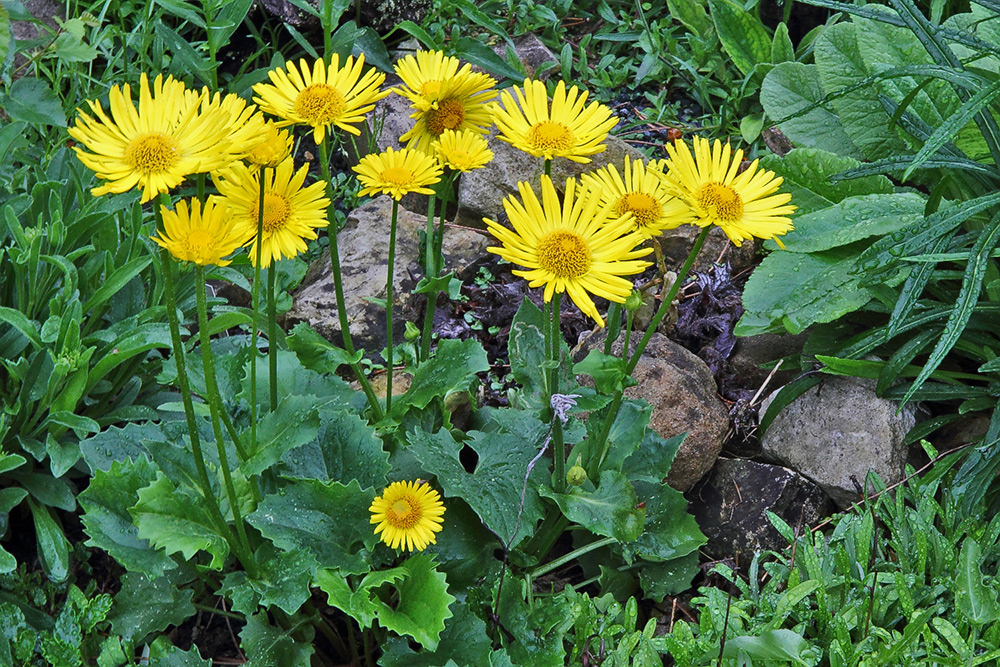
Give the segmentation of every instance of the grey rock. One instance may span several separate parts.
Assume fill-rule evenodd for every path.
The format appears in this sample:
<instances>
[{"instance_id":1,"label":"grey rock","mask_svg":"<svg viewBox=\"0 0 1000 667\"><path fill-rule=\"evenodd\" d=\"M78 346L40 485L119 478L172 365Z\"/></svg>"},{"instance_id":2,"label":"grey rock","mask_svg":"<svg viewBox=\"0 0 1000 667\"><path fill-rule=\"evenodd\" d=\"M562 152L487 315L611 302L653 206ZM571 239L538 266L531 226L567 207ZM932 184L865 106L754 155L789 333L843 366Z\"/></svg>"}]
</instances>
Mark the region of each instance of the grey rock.
<instances>
[{"instance_id":1,"label":"grey rock","mask_svg":"<svg viewBox=\"0 0 1000 667\"><path fill-rule=\"evenodd\" d=\"M759 243L747 241L737 248L719 227L712 227L693 266L693 272L706 272L712 264L729 262L732 274L736 275L754 265ZM658 238L668 266L679 267L684 263L701 229L693 225L684 225L675 229L665 230Z\"/></svg>"},{"instance_id":2,"label":"grey rock","mask_svg":"<svg viewBox=\"0 0 1000 667\"><path fill-rule=\"evenodd\" d=\"M770 364L785 357L801 354L808 334L761 334L737 339L729 360L731 372L741 379L741 385L751 390L761 387L771 372L770 368L761 368L765 364ZM800 373L798 365L784 363L771 379L768 388L772 390L793 380Z\"/></svg>"},{"instance_id":3,"label":"grey rock","mask_svg":"<svg viewBox=\"0 0 1000 667\"><path fill-rule=\"evenodd\" d=\"M418 24L422 23L431 7L431 0L360 0L360 8L361 24L372 28L382 34L388 33L403 21L408 20ZM355 7L352 2L351 8Z\"/></svg>"},{"instance_id":4,"label":"grey rock","mask_svg":"<svg viewBox=\"0 0 1000 667\"><path fill-rule=\"evenodd\" d=\"M385 298L388 252L388 239L393 201L387 196L381 196L352 211L338 238L347 314L355 346L372 352L380 350L386 345L385 309L370 302L369 298ZM421 325L424 297L411 293L420 277L418 257L418 231L424 229L427 217L401 208L398 214L394 285L394 337L401 342L406 319ZM293 295L293 306L285 317L286 328L305 321L336 346L342 342L329 254L328 250L311 265L301 286ZM484 255L488 239L475 231L459 228L449 228L445 230L443 246L446 270L458 270Z\"/></svg>"},{"instance_id":5,"label":"grey rock","mask_svg":"<svg viewBox=\"0 0 1000 667\"><path fill-rule=\"evenodd\" d=\"M13 71L16 79L33 73L33 68L24 66L29 62L23 49L27 46L15 42L28 42L42 38L49 34L42 29L34 21L14 20L10 22L10 35L14 42L14 56ZM54 32L59 30L59 21L65 20L65 10L64 3L47 0L23 0L24 9L36 19L42 22Z\"/></svg>"},{"instance_id":6,"label":"grey rock","mask_svg":"<svg viewBox=\"0 0 1000 667\"><path fill-rule=\"evenodd\" d=\"M645 400L653 407L649 426L665 439L685 432L687 434L675 457L667 480L671 487L683 492L687 491L711 469L721 450L729 427L728 413L718 396L716 384L711 372L702 360L686 349L659 333L654 333L632 374L637 384L624 392L628 398ZM603 343L601 336L594 336L586 343L592 349L602 349ZM630 350L634 350L641 337L641 332L631 338ZM614 353L621 354L622 340L613 345Z\"/></svg>"},{"instance_id":7,"label":"grey rock","mask_svg":"<svg viewBox=\"0 0 1000 667\"><path fill-rule=\"evenodd\" d=\"M546 80L559 68L552 68L540 73L538 71L543 65L551 63L558 63L558 57L533 33L526 34L513 38L514 50L525 71L528 78L537 78L541 80ZM503 59L506 54L507 42L501 42L493 47L494 51Z\"/></svg>"},{"instance_id":8,"label":"grey rock","mask_svg":"<svg viewBox=\"0 0 1000 667\"><path fill-rule=\"evenodd\" d=\"M820 485L840 507L845 508L859 499L851 476L863 485L869 469L876 472L887 485L902 480L907 453L904 436L916 422L915 412L909 404L900 411L895 402L875 396L873 381L842 377L830 376L801 396L779 413L762 438L762 453L764 457L793 469ZM761 406L761 414L765 411L774 397L773 393Z\"/></svg>"},{"instance_id":9,"label":"grey rock","mask_svg":"<svg viewBox=\"0 0 1000 667\"><path fill-rule=\"evenodd\" d=\"M748 460L719 458L709 476L688 495L692 512L708 540L704 550L714 558L736 557L741 564L749 564L755 551L784 549L788 543L767 519L766 511L773 512L794 528L801 525L805 529L831 513L834 507L827 495L815 484L788 468Z\"/></svg>"}]
</instances>

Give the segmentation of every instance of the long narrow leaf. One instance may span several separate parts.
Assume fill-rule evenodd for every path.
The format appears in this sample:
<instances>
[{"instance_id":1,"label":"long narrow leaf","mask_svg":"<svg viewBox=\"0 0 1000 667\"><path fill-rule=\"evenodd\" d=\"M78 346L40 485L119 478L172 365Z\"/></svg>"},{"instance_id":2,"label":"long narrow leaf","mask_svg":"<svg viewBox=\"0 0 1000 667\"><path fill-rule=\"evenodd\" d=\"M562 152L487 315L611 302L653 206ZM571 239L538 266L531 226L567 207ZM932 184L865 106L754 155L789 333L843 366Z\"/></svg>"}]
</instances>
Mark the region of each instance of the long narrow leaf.
<instances>
[{"instance_id":1,"label":"long narrow leaf","mask_svg":"<svg viewBox=\"0 0 1000 667\"><path fill-rule=\"evenodd\" d=\"M858 166L830 176L831 181L840 181L875 175L882 175L895 172L902 173L911 163L913 158L907 155L885 158ZM963 157L951 157L931 156L915 169L922 169L926 170L939 168L962 171L984 175L994 178L1000 178L1000 173L991 165L985 164Z\"/></svg>"},{"instance_id":2,"label":"long narrow leaf","mask_svg":"<svg viewBox=\"0 0 1000 667\"><path fill-rule=\"evenodd\" d=\"M942 335L923 368L903 398L903 403L908 402L917 392L921 386L939 365L961 336L969 319L972 314L983 286L983 282L990 259L989 255L996 246L996 240L1000 232L1000 213L991 220L988 227L983 230L971 250L962 285L954 308L945 325Z\"/></svg>"},{"instance_id":3,"label":"long narrow leaf","mask_svg":"<svg viewBox=\"0 0 1000 667\"><path fill-rule=\"evenodd\" d=\"M918 302L923 291L933 275L936 265L932 263L927 263L919 266L907 277L890 319L885 336L886 341L894 337L898 332L900 324L908 317ZM936 240L932 250L938 252L948 246L949 236L941 236Z\"/></svg>"}]
</instances>

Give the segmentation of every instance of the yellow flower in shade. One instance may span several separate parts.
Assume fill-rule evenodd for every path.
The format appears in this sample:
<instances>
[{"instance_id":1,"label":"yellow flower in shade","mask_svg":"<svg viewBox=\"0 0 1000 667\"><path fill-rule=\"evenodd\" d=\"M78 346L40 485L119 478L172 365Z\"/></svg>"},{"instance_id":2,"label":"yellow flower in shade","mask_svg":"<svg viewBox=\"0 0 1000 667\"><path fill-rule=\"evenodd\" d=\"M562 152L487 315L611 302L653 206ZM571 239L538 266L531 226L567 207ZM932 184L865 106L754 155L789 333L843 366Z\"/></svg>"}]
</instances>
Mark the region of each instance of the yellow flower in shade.
<instances>
[{"instance_id":1,"label":"yellow flower in shade","mask_svg":"<svg viewBox=\"0 0 1000 667\"><path fill-rule=\"evenodd\" d=\"M276 124L272 122L267 122L261 134L257 137L258 141L245 156L246 161L255 166L274 168L291 155L293 141L290 133L286 130L279 130Z\"/></svg>"},{"instance_id":2,"label":"yellow flower in shade","mask_svg":"<svg viewBox=\"0 0 1000 667\"><path fill-rule=\"evenodd\" d=\"M423 551L429 544L436 543L436 533L441 531L445 509L439 493L424 482L418 480L414 482L394 482L384 489L382 495L375 498L370 508L372 515L370 523L378 524L374 530L376 535L381 534L381 540L391 548L396 549Z\"/></svg>"},{"instance_id":3,"label":"yellow flower in shade","mask_svg":"<svg viewBox=\"0 0 1000 667\"><path fill-rule=\"evenodd\" d=\"M295 256L308 248L305 241L318 238L315 229L328 226L327 209L331 201L325 196L325 183L318 182L302 187L309 168L306 164L295 172L293 160L289 157L272 170L266 170L263 224L263 234L261 240L261 266L268 267L274 261ZM264 170L251 170L241 163L235 163L232 168L213 179L218 190L225 197L230 209L247 241L251 263L256 266L260 176Z\"/></svg>"},{"instance_id":4,"label":"yellow flower in shade","mask_svg":"<svg viewBox=\"0 0 1000 667\"><path fill-rule=\"evenodd\" d=\"M434 158L421 152L405 148L397 151L390 147L384 153L370 154L360 160L358 165L352 168L358 175L358 179L364 187L358 192L359 196L372 195L378 193L388 194L398 201L406 194L411 193L431 194L434 192L428 186L438 183L443 171Z\"/></svg>"},{"instance_id":5,"label":"yellow flower in shade","mask_svg":"<svg viewBox=\"0 0 1000 667\"><path fill-rule=\"evenodd\" d=\"M485 74L472 72L469 64L458 68L459 61L438 51L421 51L400 60L394 68L405 84L392 90L410 100L414 112L410 116L415 122L414 127L398 138L409 148L429 153L434 151L432 144L447 130L461 131L467 130L480 134L487 134L492 121L489 104L495 97L496 80Z\"/></svg>"},{"instance_id":6,"label":"yellow flower in shade","mask_svg":"<svg viewBox=\"0 0 1000 667\"><path fill-rule=\"evenodd\" d=\"M474 132L467 130L459 132L452 130L445 130L440 137L432 146L434 150L439 164L450 169L463 172L483 167L493 159L494 155L489 149L487 140Z\"/></svg>"},{"instance_id":7,"label":"yellow flower in shade","mask_svg":"<svg viewBox=\"0 0 1000 667\"><path fill-rule=\"evenodd\" d=\"M559 81L554 92L550 109L545 83L525 79L523 87L512 87L514 95L508 89L500 92L501 105L493 106L493 119L498 128L500 139L529 154L549 160L555 157L564 157L577 163L590 163L589 156L605 150L604 142L608 133L618 122L610 108L597 102L586 103L588 92L579 90L576 86L566 89L564 82Z\"/></svg>"},{"instance_id":8,"label":"yellow flower in shade","mask_svg":"<svg viewBox=\"0 0 1000 667\"><path fill-rule=\"evenodd\" d=\"M190 174L208 172L225 167L232 159L229 117L221 108L207 114L200 113L201 94L188 95L183 83L168 77L157 76L151 87L145 73L140 78L138 108L132 98L130 86L113 86L109 93L109 116L98 101L87 100L92 116L79 108L77 120L68 132L78 143L74 148L80 161L106 182L91 191L96 196L111 193L122 193L136 187L141 188L143 203L178 186Z\"/></svg>"},{"instance_id":9,"label":"yellow flower in shade","mask_svg":"<svg viewBox=\"0 0 1000 667\"><path fill-rule=\"evenodd\" d=\"M619 173L615 165L610 165L582 175L582 181L588 188L601 196L602 202L611 204L614 215L632 214L633 229L646 239L660 235L663 230L675 228L693 222L694 216L687 204L671 195L656 171L647 168L643 161L632 161L626 155L623 174Z\"/></svg>"},{"instance_id":10,"label":"yellow flower in shade","mask_svg":"<svg viewBox=\"0 0 1000 667\"><path fill-rule=\"evenodd\" d=\"M738 172L744 156L742 149L733 153L729 144L723 145L717 139L712 146L706 138L694 137L694 155L684 141L677 141L673 146L666 144L669 159L664 161L663 180L670 190L689 205L695 217L693 223L702 227L718 225L736 246L753 237L772 239L782 248L781 240L775 237L794 229L789 217L797 208L790 204L791 194L776 193L783 180L770 171L758 168L758 159L743 171Z\"/></svg>"},{"instance_id":11,"label":"yellow flower in shade","mask_svg":"<svg viewBox=\"0 0 1000 667\"><path fill-rule=\"evenodd\" d=\"M174 258L180 261L190 261L202 266L209 265L226 266L232 262L221 259L232 253L246 241L246 234L240 230L230 214L224 201L217 197L210 197L203 206L197 198L190 199L190 205L184 199L178 202L175 211L161 205L164 230L152 237L153 241L170 252Z\"/></svg>"},{"instance_id":12,"label":"yellow flower in shade","mask_svg":"<svg viewBox=\"0 0 1000 667\"><path fill-rule=\"evenodd\" d=\"M390 93L379 89L386 76L371 69L363 73L364 55L360 55L356 61L352 55L348 57L341 69L339 55L335 54L329 67L319 58L310 69L305 59L300 60L299 67L290 62L285 69L272 70L268 73L271 83L258 83L253 88L255 101L264 111L283 119L277 124L282 127L294 124L312 125L314 139L317 144L323 141L328 127L333 125L357 136L361 131L354 125L364 121L364 116L373 109L376 102Z\"/></svg>"},{"instance_id":13,"label":"yellow flower in shade","mask_svg":"<svg viewBox=\"0 0 1000 667\"><path fill-rule=\"evenodd\" d=\"M644 238L632 230L631 215L617 216L609 203L602 203L600 197L588 192L577 193L575 179L568 179L562 204L550 178L543 175L541 181L541 202L527 182L518 183L521 202L512 196L504 198L503 205L513 229L509 229L490 219L483 218L490 232L502 243L502 247L489 247L488 251L526 269L512 272L529 280L529 287L545 286L544 299L548 303L555 292L566 292L583 313L591 317L600 325L605 325L590 295L590 293L622 304L632 291L633 284L620 276L640 273L651 264L638 259L653 251L649 248L637 248Z\"/></svg>"},{"instance_id":14,"label":"yellow flower in shade","mask_svg":"<svg viewBox=\"0 0 1000 667\"><path fill-rule=\"evenodd\" d=\"M196 91L189 90L185 93L191 102L200 104L199 113L201 117L218 116L223 125L222 129L228 141L225 151L227 155L227 164L220 169L225 169L231 163L240 159L244 159L258 142L265 128L265 121L257 106L234 94L223 95L217 91L214 96L206 86L199 95Z\"/></svg>"}]
</instances>

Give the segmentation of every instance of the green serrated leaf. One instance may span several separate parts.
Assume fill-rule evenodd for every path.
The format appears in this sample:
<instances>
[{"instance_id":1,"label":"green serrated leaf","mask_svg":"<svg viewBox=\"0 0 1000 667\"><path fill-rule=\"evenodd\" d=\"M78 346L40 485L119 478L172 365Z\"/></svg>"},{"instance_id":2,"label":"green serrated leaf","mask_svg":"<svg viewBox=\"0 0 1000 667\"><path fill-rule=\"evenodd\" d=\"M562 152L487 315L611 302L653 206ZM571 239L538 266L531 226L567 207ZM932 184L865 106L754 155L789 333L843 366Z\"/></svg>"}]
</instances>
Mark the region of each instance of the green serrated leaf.
<instances>
[{"instance_id":1,"label":"green serrated leaf","mask_svg":"<svg viewBox=\"0 0 1000 667\"><path fill-rule=\"evenodd\" d=\"M275 464L286 452L311 442L316 438L319 428L318 400L312 396L295 396L285 395L281 399L275 411L267 414L259 421L256 448L247 450L248 457L241 468L249 475L257 475Z\"/></svg>"},{"instance_id":2,"label":"green serrated leaf","mask_svg":"<svg viewBox=\"0 0 1000 667\"><path fill-rule=\"evenodd\" d=\"M750 74L758 64L770 62L771 40L760 20L744 9L742 5L730 0L709 0L710 13L718 35L724 49L738 69L745 75Z\"/></svg>"},{"instance_id":3,"label":"green serrated leaf","mask_svg":"<svg viewBox=\"0 0 1000 667\"><path fill-rule=\"evenodd\" d=\"M797 208L797 217L824 209L849 197L873 194L888 194L894 191L893 183L883 175L869 176L842 181L832 180L833 176L862 165L860 161L847 157L843 157L820 149L796 148L781 158L770 154L761 158L760 167L772 170L783 178L782 191L790 193Z\"/></svg>"},{"instance_id":4,"label":"green serrated leaf","mask_svg":"<svg viewBox=\"0 0 1000 667\"><path fill-rule=\"evenodd\" d=\"M602 470L596 491L588 492L578 488L569 493L562 494L553 492L544 487L540 490L540 494L555 501L564 515L571 521L582 526L594 534L614 538L622 543L634 541L642 532L645 519L645 510L639 507L633 488L623 473L610 470Z\"/></svg>"},{"instance_id":5,"label":"green serrated leaf","mask_svg":"<svg viewBox=\"0 0 1000 667\"><path fill-rule=\"evenodd\" d=\"M147 540L139 538L138 531L128 511L138 500L138 491L153 481L155 477L155 469L145 457L134 460L127 460L113 463L107 472L97 469L89 485L77 498L84 511L82 521L89 539L87 545L103 549L129 570L157 577L176 566L173 560L151 546Z\"/></svg>"},{"instance_id":6,"label":"green serrated leaf","mask_svg":"<svg viewBox=\"0 0 1000 667\"><path fill-rule=\"evenodd\" d=\"M310 659L314 652L313 646L309 642L297 641L290 636L291 630L282 630L269 624L267 613L262 613L248 617L246 624L240 632L241 648L248 657L246 667L310 667Z\"/></svg>"},{"instance_id":7,"label":"green serrated leaf","mask_svg":"<svg viewBox=\"0 0 1000 667\"><path fill-rule=\"evenodd\" d=\"M184 651L172 645L166 637L160 636L155 639L150 646L149 659L149 667L212 667L212 661L201 657L197 647L193 647L188 651Z\"/></svg>"},{"instance_id":8,"label":"green serrated leaf","mask_svg":"<svg viewBox=\"0 0 1000 667\"><path fill-rule=\"evenodd\" d=\"M279 468L282 474L289 477L308 478L346 483L356 479L363 488L382 488L386 482L386 476L390 469L388 452L383 449L383 444L372 427L354 413L324 410L320 414L320 424L316 438L307 444L287 452L282 458Z\"/></svg>"},{"instance_id":9,"label":"green serrated leaf","mask_svg":"<svg viewBox=\"0 0 1000 667\"><path fill-rule=\"evenodd\" d=\"M461 667L478 667L488 664L492 651L484 622L472 613L468 605L464 603L457 603L450 606L454 616L446 620L444 630L440 636L437 648L433 651L426 649L417 651L410 647L410 643L403 638L390 636L385 643L383 656L380 660L381 667L435 667L446 664L451 664Z\"/></svg>"},{"instance_id":10,"label":"green serrated leaf","mask_svg":"<svg viewBox=\"0 0 1000 667\"><path fill-rule=\"evenodd\" d=\"M305 368L320 373L335 373L342 366L359 362L363 355L360 351L353 355L349 355L346 350L335 346L324 338L305 322L300 322L293 327L286 340L288 346L297 356Z\"/></svg>"},{"instance_id":11,"label":"green serrated leaf","mask_svg":"<svg viewBox=\"0 0 1000 667\"><path fill-rule=\"evenodd\" d=\"M443 397L454 391L467 391L475 379L475 374L489 370L489 363L485 351L479 342L474 339L461 340L453 339L440 340L434 356L420 365L416 370L409 389L393 403L392 416L399 420L411 406L421 410L437 397Z\"/></svg>"},{"instance_id":12,"label":"green serrated leaf","mask_svg":"<svg viewBox=\"0 0 1000 667\"><path fill-rule=\"evenodd\" d=\"M396 585L399 595L399 602L393 607L387 607L379 613L379 624L401 635L410 635L426 649L433 651L438 647L439 637L445 626L445 621L452 616L449 608L456 598L448 593L448 586L444 574L437 571L433 557L426 554L419 554L410 557L400 566L408 575Z\"/></svg>"},{"instance_id":13,"label":"green serrated leaf","mask_svg":"<svg viewBox=\"0 0 1000 667\"><path fill-rule=\"evenodd\" d=\"M694 518L687 510L687 503L682 494L663 483L637 482L634 485L637 501L645 504L645 521L643 533L633 542L624 546L622 551L630 558L638 557L652 561L666 562L685 558L691 554L697 554L697 549L708 541L700 530Z\"/></svg>"},{"instance_id":14,"label":"green serrated leaf","mask_svg":"<svg viewBox=\"0 0 1000 667\"><path fill-rule=\"evenodd\" d=\"M348 484L303 480L285 488L281 495L272 494L265 497L255 512L247 517L247 521L281 549L288 551L301 550L312 555L321 568L336 568L346 574L360 574L369 571L368 551L373 548L377 540L369 523L370 515L368 509L374 496L373 489L361 489L356 479Z\"/></svg>"},{"instance_id":15,"label":"green serrated leaf","mask_svg":"<svg viewBox=\"0 0 1000 667\"><path fill-rule=\"evenodd\" d=\"M114 631L121 636L125 643L132 646L151 633L165 630L172 625L177 626L197 611L191 602L193 590L180 590L166 577L159 577L151 580L141 573L126 572L121 575L121 590L115 597L115 603L108 617Z\"/></svg>"},{"instance_id":16,"label":"green serrated leaf","mask_svg":"<svg viewBox=\"0 0 1000 667\"><path fill-rule=\"evenodd\" d=\"M15 81L3 97L4 110L12 120L24 122L30 124L63 127L67 127L66 117L60 101L48 83L33 77L23 77Z\"/></svg>"}]
</instances>

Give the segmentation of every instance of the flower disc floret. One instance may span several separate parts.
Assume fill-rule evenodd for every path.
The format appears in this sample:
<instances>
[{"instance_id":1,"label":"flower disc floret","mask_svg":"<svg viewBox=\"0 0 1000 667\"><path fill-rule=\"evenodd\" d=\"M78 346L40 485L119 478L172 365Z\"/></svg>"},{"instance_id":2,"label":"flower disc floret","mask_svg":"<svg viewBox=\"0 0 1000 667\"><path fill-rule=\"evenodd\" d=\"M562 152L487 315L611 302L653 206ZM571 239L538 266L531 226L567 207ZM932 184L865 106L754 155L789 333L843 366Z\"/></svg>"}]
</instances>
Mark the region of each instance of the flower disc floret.
<instances>
[{"instance_id":1,"label":"flower disc floret","mask_svg":"<svg viewBox=\"0 0 1000 667\"><path fill-rule=\"evenodd\" d=\"M590 163L590 156L605 150L604 142L608 133L618 122L610 108L597 102L586 103L589 93L574 86L567 89L564 82L558 81L550 105L545 83L525 79L522 86L500 91L500 104L493 107L493 119L498 128L500 139L529 154L549 160L560 156L579 163Z\"/></svg>"},{"instance_id":2,"label":"flower disc floret","mask_svg":"<svg viewBox=\"0 0 1000 667\"><path fill-rule=\"evenodd\" d=\"M492 121L489 105L495 97L495 80L487 75L473 72L466 65L457 73L430 87L435 92L418 95L412 92L394 89L410 99L414 126L408 131L399 137L399 141L411 149L433 154L433 144L440 139L443 133L450 130L460 132L469 131L481 135L487 134Z\"/></svg>"},{"instance_id":3,"label":"flower disc floret","mask_svg":"<svg viewBox=\"0 0 1000 667\"><path fill-rule=\"evenodd\" d=\"M706 138L694 137L694 154L683 140L666 146L670 158L661 164L663 182L673 194L687 203L694 217L693 223L703 227L716 224L737 247L745 240L755 238L772 239L783 248L779 237L794 228L789 216L797 209L790 202L791 194L776 192L783 181L771 171L760 169L756 159L741 173L740 168L743 158L743 150L733 151L728 143L724 147L718 139L712 145Z\"/></svg>"},{"instance_id":4,"label":"flower disc floret","mask_svg":"<svg viewBox=\"0 0 1000 667\"><path fill-rule=\"evenodd\" d=\"M174 211L164 206L160 206L164 229L151 239L169 252L177 261L190 261L202 266L209 265L226 266L232 262L222 258L232 253L246 241L246 237L230 214L224 200L212 196L203 204L194 197L190 201L180 200Z\"/></svg>"},{"instance_id":5,"label":"flower disc floret","mask_svg":"<svg viewBox=\"0 0 1000 667\"><path fill-rule=\"evenodd\" d=\"M443 171L434 158L419 151L404 148L397 151L390 147L384 153L371 154L361 159L358 165L352 168L358 175L358 179L364 187L359 191L359 196L371 195L379 193L387 194L398 201L408 193L432 194L433 190L427 187L440 181Z\"/></svg>"},{"instance_id":6,"label":"flower disc floret","mask_svg":"<svg viewBox=\"0 0 1000 667\"><path fill-rule=\"evenodd\" d=\"M262 172L266 173L264 181L263 233L261 239L261 266L267 268L273 261L295 256L307 249L306 241L318 238L315 229L328 226L327 209L330 202L325 195L325 183L318 182L303 186L309 167L305 165L295 171L293 158L288 158L272 170L250 169L239 162L214 181L219 192L225 197L249 247L249 259L256 267L257 257L260 179Z\"/></svg>"},{"instance_id":7,"label":"flower disc floret","mask_svg":"<svg viewBox=\"0 0 1000 667\"><path fill-rule=\"evenodd\" d=\"M611 204L602 202L599 192L577 190L575 178L566 180L565 194L561 202L550 177L541 176L541 201L526 181L518 184L520 197L509 196L502 202L512 227L506 227L491 219L484 218L487 228L503 245L487 249L524 269L514 269L513 274L526 278L530 287L544 286L543 298L547 303L556 292L567 293L579 309L603 327L603 321L590 295L596 295L622 304L632 290L632 283L621 276L641 273L650 263L639 259L653 251L648 248L636 248L643 242L643 236L633 230L632 214L615 215Z\"/></svg>"},{"instance_id":8,"label":"flower disc floret","mask_svg":"<svg viewBox=\"0 0 1000 667\"><path fill-rule=\"evenodd\" d=\"M91 191L96 196L111 193L122 193L137 187L142 190L141 202L145 202L180 185L188 175L221 169L233 160L230 110L219 107L202 110L203 93L188 91L182 82L157 76L151 85L143 73L140 78L138 104L133 100L130 86L113 86L109 93L109 109L107 114L98 100L88 100L89 114L81 108L68 134L78 142L74 149L80 161L105 182Z\"/></svg>"},{"instance_id":9,"label":"flower disc floret","mask_svg":"<svg viewBox=\"0 0 1000 667\"><path fill-rule=\"evenodd\" d=\"M279 130L275 123L268 121L265 126L257 142L246 155L246 162L256 166L273 168L290 156L292 148L292 138L290 132L286 130Z\"/></svg>"},{"instance_id":10,"label":"flower disc floret","mask_svg":"<svg viewBox=\"0 0 1000 667\"><path fill-rule=\"evenodd\" d=\"M641 160L633 161L626 155L623 172L619 172L615 165L609 165L583 175L582 179L589 189L600 193L603 202L612 205L615 214L620 215L631 213L634 229L647 239L660 235L665 229L671 229L693 222L694 216L687 204L682 200L672 196L657 170L650 168Z\"/></svg>"},{"instance_id":11,"label":"flower disc floret","mask_svg":"<svg viewBox=\"0 0 1000 667\"><path fill-rule=\"evenodd\" d=\"M381 533L381 540L392 549L397 549L423 551L429 544L436 543L436 533L441 531L445 509L439 493L421 480L411 482L401 481L392 483L384 489L381 495L375 498L370 507L371 516L370 523L377 524L374 531L377 536Z\"/></svg>"},{"instance_id":12,"label":"flower disc floret","mask_svg":"<svg viewBox=\"0 0 1000 667\"><path fill-rule=\"evenodd\" d=\"M323 141L328 127L335 126L357 136L361 133L355 125L364 121L365 115L373 109L376 102L390 93L379 89L386 76L372 69L364 72L364 54L356 60L350 55L341 68L339 56L335 54L329 66L321 59L316 60L311 68L305 59L301 59L298 66L291 62L283 69L271 70L268 74L271 83L258 83L253 88L255 101L264 111L282 119L277 124L282 127L294 124L312 125L314 139L317 144Z\"/></svg>"}]
</instances>

